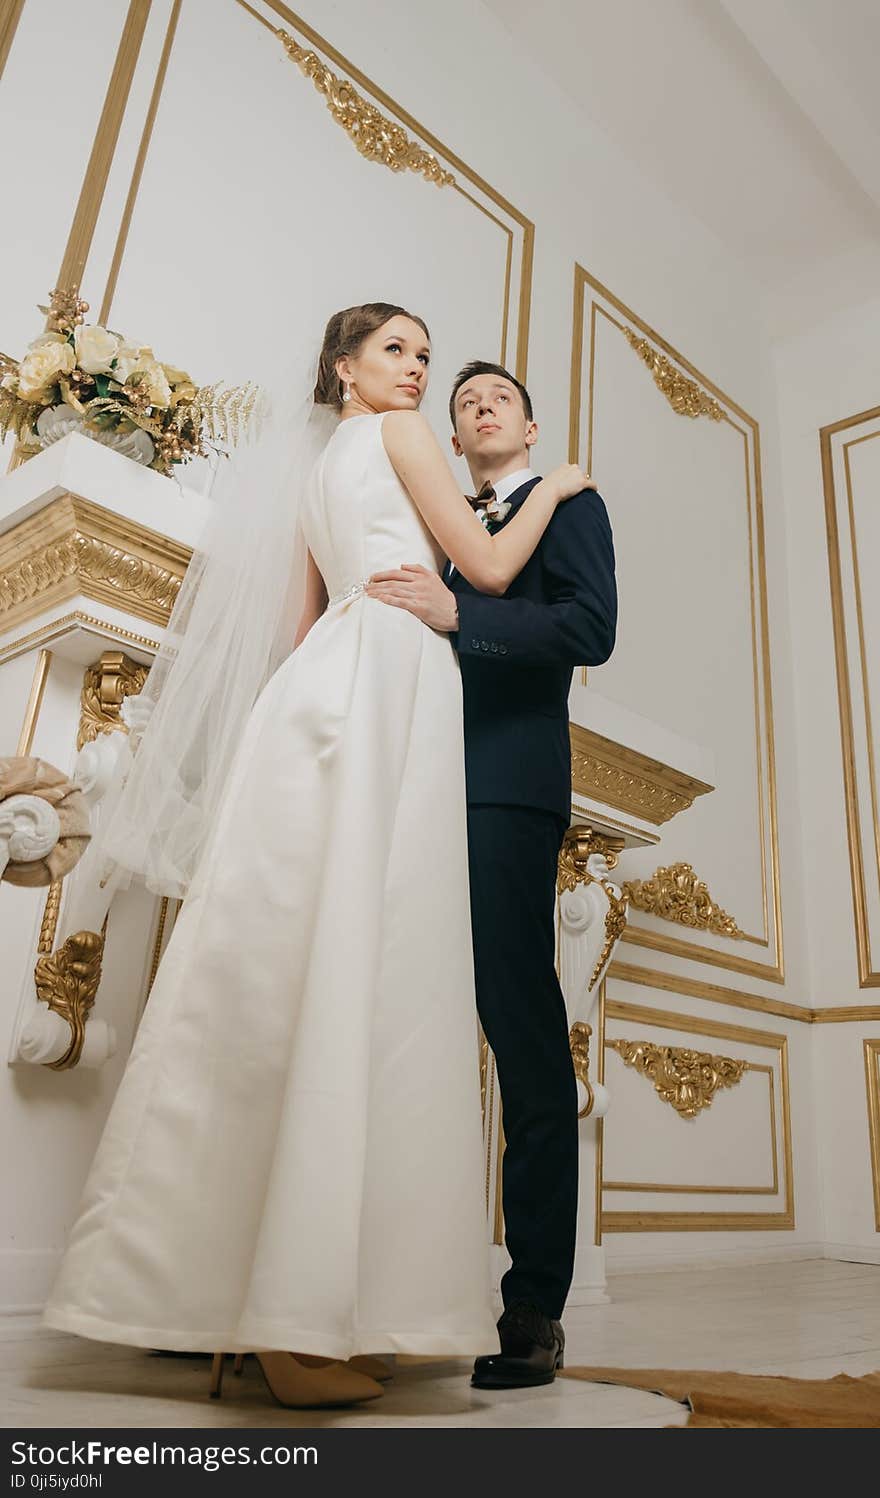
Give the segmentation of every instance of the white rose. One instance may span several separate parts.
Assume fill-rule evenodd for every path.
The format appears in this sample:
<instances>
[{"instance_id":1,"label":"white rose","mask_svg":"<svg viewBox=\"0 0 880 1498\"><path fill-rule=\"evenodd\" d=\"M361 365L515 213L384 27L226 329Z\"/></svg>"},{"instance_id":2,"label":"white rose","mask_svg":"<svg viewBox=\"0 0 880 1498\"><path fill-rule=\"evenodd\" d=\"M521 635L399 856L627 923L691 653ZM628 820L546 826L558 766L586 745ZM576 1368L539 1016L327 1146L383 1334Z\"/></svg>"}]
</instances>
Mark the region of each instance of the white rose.
<instances>
[{"instance_id":1,"label":"white rose","mask_svg":"<svg viewBox=\"0 0 880 1498\"><path fill-rule=\"evenodd\" d=\"M171 388L162 366L156 361L147 361L143 371L147 378L147 386L152 404L161 408L166 408L170 405L172 397Z\"/></svg>"},{"instance_id":2,"label":"white rose","mask_svg":"<svg viewBox=\"0 0 880 1498\"><path fill-rule=\"evenodd\" d=\"M123 342L119 344L116 353L116 361L112 376L123 385L131 373L142 370L145 362L152 362L153 358L152 349L142 346Z\"/></svg>"},{"instance_id":3,"label":"white rose","mask_svg":"<svg viewBox=\"0 0 880 1498\"><path fill-rule=\"evenodd\" d=\"M74 334L77 363L85 372L93 375L111 373L110 366L119 346L119 339L113 334L99 325L77 326Z\"/></svg>"},{"instance_id":4,"label":"white rose","mask_svg":"<svg viewBox=\"0 0 880 1498\"><path fill-rule=\"evenodd\" d=\"M75 352L67 342L59 343L52 341L33 348L24 356L19 368L19 396L24 400L38 401L59 376L70 374L75 366Z\"/></svg>"},{"instance_id":5,"label":"white rose","mask_svg":"<svg viewBox=\"0 0 880 1498\"><path fill-rule=\"evenodd\" d=\"M62 344L67 343L67 335L61 333L56 331L44 331L27 345L32 349L51 343Z\"/></svg>"},{"instance_id":6,"label":"white rose","mask_svg":"<svg viewBox=\"0 0 880 1498\"><path fill-rule=\"evenodd\" d=\"M171 388L161 365L151 355L151 351L141 351L139 358L123 366L127 369L125 381L134 376L140 376L139 384L146 388L152 405L165 408L170 405L172 397ZM118 363L113 376L124 384Z\"/></svg>"}]
</instances>

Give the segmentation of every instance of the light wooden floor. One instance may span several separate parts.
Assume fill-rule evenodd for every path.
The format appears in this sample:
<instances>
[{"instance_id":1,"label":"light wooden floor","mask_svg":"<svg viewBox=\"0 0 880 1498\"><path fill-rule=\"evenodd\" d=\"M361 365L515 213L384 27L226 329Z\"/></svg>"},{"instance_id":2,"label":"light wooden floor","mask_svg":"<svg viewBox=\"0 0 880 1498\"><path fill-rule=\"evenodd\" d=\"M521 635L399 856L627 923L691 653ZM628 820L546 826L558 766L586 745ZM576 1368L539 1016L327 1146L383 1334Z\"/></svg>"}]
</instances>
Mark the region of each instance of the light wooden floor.
<instances>
[{"instance_id":1,"label":"light wooden floor","mask_svg":"<svg viewBox=\"0 0 880 1498\"><path fill-rule=\"evenodd\" d=\"M468 1361L415 1361L400 1365L382 1400L347 1411L291 1411L274 1404L251 1358L241 1379L234 1378L228 1363L222 1402L207 1399L209 1364L205 1359L159 1357L134 1349L79 1339L41 1328L35 1318L10 1317L0 1322L0 1423L4 1428L171 1427L514 1427L660 1427L687 1419L682 1406L640 1391L561 1380L547 1388L496 1393L470 1389ZM611 1281L611 1305L574 1308L566 1312L567 1363L628 1367L692 1367L824 1378L839 1372L858 1374L880 1370L880 1266L814 1260L731 1268L617 1276Z\"/></svg>"}]
</instances>

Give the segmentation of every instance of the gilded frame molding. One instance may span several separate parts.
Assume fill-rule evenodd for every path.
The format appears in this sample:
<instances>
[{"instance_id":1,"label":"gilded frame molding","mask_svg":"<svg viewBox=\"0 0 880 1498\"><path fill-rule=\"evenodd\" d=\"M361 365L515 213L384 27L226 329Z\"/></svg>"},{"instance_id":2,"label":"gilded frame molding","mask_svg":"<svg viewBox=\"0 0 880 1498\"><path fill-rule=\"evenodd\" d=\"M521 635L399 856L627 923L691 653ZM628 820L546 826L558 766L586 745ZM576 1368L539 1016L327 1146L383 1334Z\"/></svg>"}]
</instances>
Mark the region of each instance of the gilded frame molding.
<instances>
[{"instance_id":1,"label":"gilded frame molding","mask_svg":"<svg viewBox=\"0 0 880 1498\"><path fill-rule=\"evenodd\" d=\"M730 1195L777 1195L779 1190L778 1145L776 1129L776 1109L774 1071L771 1065L749 1062L746 1069L752 1072L758 1072L767 1074L770 1127L772 1178L770 1185L747 1186L739 1185L716 1185L638 1182L603 1180L604 1191L625 1192ZM612 1048L613 1042L605 1040L606 1049Z\"/></svg>"},{"instance_id":2,"label":"gilded frame molding","mask_svg":"<svg viewBox=\"0 0 880 1498\"><path fill-rule=\"evenodd\" d=\"M52 661L52 652L46 648L41 648L38 654L15 755L25 757L31 754L36 727L43 701Z\"/></svg>"},{"instance_id":3,"label":"gilded frame molding","mask_svg":"<svg viewBox=\"0 0 880 1498\"><path fill-rule=\"evenodd\" d=\"M486 196L514 225L505 222L458 181L443 190L457 192L495 224L506 236L506 263L502 313L500 362L507 363L513 289L516 235L521 235L518 284L516 291L517 324L514 369L518 379L526 380L535 231L534 224L510 202L320 34L281 0L257 0L345 75L465 180L474 190ZM181 0L174 0L166 29L165 39L145 120L101 305L102 322L110 316L113 298L124 256L143 171L149 150L180 14ZM230 0L276 37L279 27L243 0ZM132 0L132 4L147 3L151 0Z\"/></svg>"},{"instance_id":4,"label":"gilded frame molding","mask_svg":"<svg viewBox=\"0 0 880 1498\"><path fill-rule=\"evenodd\" d=\"M870 1154L875 1224L876 1231L880 1234L880 1039L865 1039L863 1043L866 1085Z\"/></svg>"},{"instance_id":5,"label":"gilded frame molding","mask_svg":"<svg viewBox=\"0 0 880 1498\"><path fill-rule=\"evenodd\" d=\"M679 351L577 262L574 277L569 436L569 459L577 462L584 450L587 469L592 464L596 368L596 327L600 315L626 336L636 329L691 379L683 383L709 393L721 410L721 418L742 437L750 564L749 590L754 691L757 806L764 918L762 935L745 934L741 939L771 950L770 912L772 907L773 961L767 964L721 947L704 945L630 922L622 940L635 945L780 983L785 979L776 776L776 758L773 719L769 617L760 450L760 424L693 365ZM590 291L588 358L586 362L587 396L586 437L581 441L585 357L584 353L587 287Z\"/></svg>"},{"instance_id":6,"label":"gilded frame molding","mask_svg":"<svg viewBox=\"0 0 880 1498\"><path fill-rule=\"evenodd\" d=\"M825 516L844 791L859 987L880 987L880 970L873 964L858 779L855 755L855 734L837 498L835 480L833 438L867 422L880 420L880 406L822 427L819 433ZM847 519L849 527L855 615L864 713L869 792L872 812L874 851L880 880L880 814L872 726L853 489L849 454L852 446L880 437L880 429L842 443Z\"/></svg>"},{"instance_id":7,"label":"gilded frame molding","mask_svg":"<svg viewBox=\"0 0 880 1498\"><path fill-rule=\"evenodd\" d=\"M24 6L25 0L4 0L0 10L0 78L2 78L4 68L13 44L18 25Z\"/></svg>"},{"instance_id":8,"label":"gilded frame molding","mask_svg":"<svg viewBox=\"0 0 880 1498\"><path fill-rule=\"evenodd\" d=\"M781 1093L780 1113L784 1201L783 1209L777 1212L609 1210L602 1209L601 1226L603 1232L761 1231L792 1230L795 1226L793 1156L787 1036L779 1032L756 1030L743 1026L725 1024L684 1014L606 998L604 1019L624 1019L629 1024L638 1024L727 1040L768 1049L777 1053ZM603 1193L620 1188L620 1183L609 1183L602 1178ZM721 1187L723 1194L739 1194L729 1187ZM670 1191L678 1188L661 1183L660 1190ZM606 1045L603 1023L602 1047ZM633 1183L629 1189L638 1189L638 1183ZM625 981L644 981L641 977Z\"/></svg>"}]
</instances>

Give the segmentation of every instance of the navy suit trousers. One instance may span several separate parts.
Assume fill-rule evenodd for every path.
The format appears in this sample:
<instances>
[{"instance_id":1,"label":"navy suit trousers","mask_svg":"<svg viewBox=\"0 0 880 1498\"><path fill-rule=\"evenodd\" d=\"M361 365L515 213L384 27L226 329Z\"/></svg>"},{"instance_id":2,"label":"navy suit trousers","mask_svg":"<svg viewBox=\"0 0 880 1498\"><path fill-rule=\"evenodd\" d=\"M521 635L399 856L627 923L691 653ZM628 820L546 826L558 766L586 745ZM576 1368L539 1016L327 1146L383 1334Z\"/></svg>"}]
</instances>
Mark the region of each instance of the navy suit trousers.
<instances>
[{"instance_id":1,"label":"navy suit trousers","mask_svg":"<svg viewBox=\"0 0 880 1498\"><path fill-rule=\"evenodd\" d=\"M555 969L554 910L558 855L567 823L551 812L513 805L468 805L469 860L477 1003L481 1024L494 1054L503 1102L503 1123L506 1145L503 1161L503 1193L506 1245L513 1261L501 1284L504 1305L527 1299L553 1319L560 1318L573 1274L578 1192L578 1138L576 1085L569 1045L567 1012Z\"/></svg>"}]
</instances>

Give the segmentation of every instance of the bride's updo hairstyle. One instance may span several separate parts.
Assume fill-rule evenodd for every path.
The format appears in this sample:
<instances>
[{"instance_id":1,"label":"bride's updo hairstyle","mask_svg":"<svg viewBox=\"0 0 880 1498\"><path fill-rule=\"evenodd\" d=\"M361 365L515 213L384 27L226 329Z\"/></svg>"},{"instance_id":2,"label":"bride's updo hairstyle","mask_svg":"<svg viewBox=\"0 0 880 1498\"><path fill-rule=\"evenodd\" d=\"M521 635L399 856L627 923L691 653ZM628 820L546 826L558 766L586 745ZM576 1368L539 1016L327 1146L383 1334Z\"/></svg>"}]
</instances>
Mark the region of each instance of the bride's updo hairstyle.
<instances>
[{"instance_id":1,"label":"bride's updo hairstyle","mask_svg":"<svg viewBox=\"0 0 880 1498\"><path fill-rule=\"evenodd\" d=\"M314 393L314 403L342 409L342 384L335 370L336 362L343 356L355 356L366 338L395 316L403 316L418 324L430 340L429 330L422 319L398 305L375 302L351 307L335 313L328 321L325 332Z\"/></svg>"}]
</instances>

